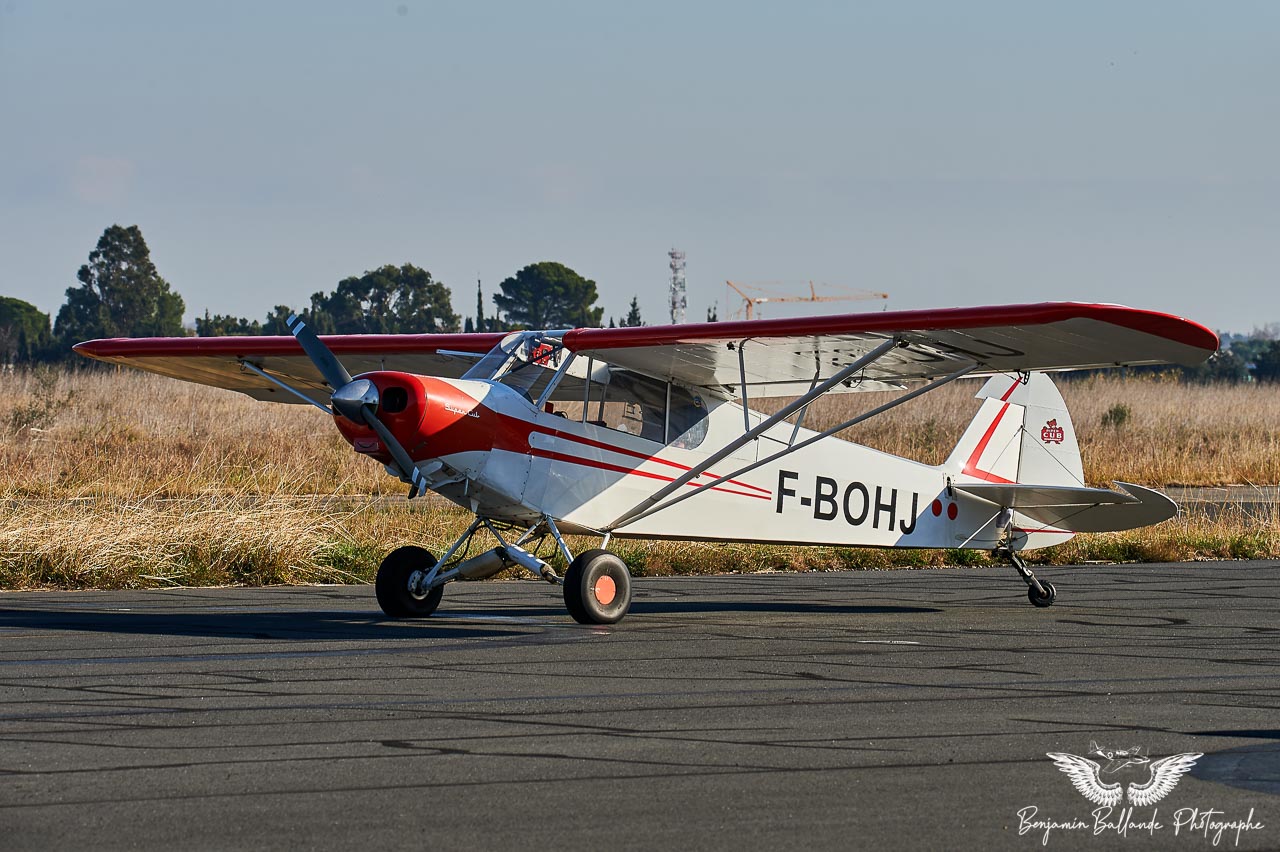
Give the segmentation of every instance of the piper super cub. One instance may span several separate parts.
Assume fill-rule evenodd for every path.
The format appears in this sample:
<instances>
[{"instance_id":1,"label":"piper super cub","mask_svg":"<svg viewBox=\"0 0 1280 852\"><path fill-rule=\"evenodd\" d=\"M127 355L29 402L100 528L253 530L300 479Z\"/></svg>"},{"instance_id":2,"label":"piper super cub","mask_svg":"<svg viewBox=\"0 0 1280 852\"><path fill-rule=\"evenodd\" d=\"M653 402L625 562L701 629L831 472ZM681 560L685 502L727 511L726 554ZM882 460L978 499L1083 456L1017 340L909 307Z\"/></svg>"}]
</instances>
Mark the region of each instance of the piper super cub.
<instances>
[{"instance_id":1,"label":"piper super cub","mask_svg":"<svg viewBox=\"0 0 1280 852\"><path fill-rule=\"evenodd\" d=\"M1158 492L1122 482L1117 490L1086 487L1074 429L1062 398L1044 371L1171 363L1191 366L1206 360L1219 346L1214 332L1180 317L1112 305L1048 302L1041 304L611 329L540 330L493 334L319 336L296 316L288 322L294 337L99 339L75 346L82 355L240 392L261 400L311 403L331 415L345 440L409 485L410 498L431 490L475 514L469 528L438 557L416 545L396 549L381 563L374 583L378 602L388 617L422 617L434 612L449 581L487 577L517 564L561 586L568 613L581 623L617 623L631 605L630 575L624 562L606 549L612 536L853 546L986 549L1008 558L1027 584L1029 601L1042 608L1054 602L1055 588L1028 571L1018 552L1064 542L1077 532L1122 530L1156 523L1176 515L1176 504ZM978 413L946 462L935 467L837 439L835 433L965 376L987 376ZM826 394L898 391L884 404L819 433L803 427L808 407ZM548 535L569 565L563 579L535 552ZM600 537L602 547L574 554L563 538L568 533ZM752 400L794 397L769 416L750 409ZM478 555L467 556L474 537L483 531L498 544Z\"/></svg>"}]
</instances>

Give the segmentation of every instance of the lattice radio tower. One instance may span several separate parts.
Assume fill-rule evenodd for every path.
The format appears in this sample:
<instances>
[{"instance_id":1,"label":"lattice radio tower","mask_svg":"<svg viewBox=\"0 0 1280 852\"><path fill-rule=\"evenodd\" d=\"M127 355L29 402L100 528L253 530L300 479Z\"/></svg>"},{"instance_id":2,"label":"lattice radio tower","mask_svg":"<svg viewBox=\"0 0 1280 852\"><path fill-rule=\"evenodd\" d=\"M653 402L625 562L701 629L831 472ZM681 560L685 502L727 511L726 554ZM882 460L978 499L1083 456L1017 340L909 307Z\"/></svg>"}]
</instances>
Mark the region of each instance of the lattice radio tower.
<instances>
[{"instance_id":1,"label":"lattice radio tower","mask_svg":"<svg viewBox=\"0 0 1280 852\"><path fill-rule=\"evenodd\" d=\"M669 252L669 267L671 271L670 287L669 291L670 299L670 320L672 324L681 324L685 322L685 317L687 304L685 270L685 251L672 248Z\"/></svg>"}]
</instances>

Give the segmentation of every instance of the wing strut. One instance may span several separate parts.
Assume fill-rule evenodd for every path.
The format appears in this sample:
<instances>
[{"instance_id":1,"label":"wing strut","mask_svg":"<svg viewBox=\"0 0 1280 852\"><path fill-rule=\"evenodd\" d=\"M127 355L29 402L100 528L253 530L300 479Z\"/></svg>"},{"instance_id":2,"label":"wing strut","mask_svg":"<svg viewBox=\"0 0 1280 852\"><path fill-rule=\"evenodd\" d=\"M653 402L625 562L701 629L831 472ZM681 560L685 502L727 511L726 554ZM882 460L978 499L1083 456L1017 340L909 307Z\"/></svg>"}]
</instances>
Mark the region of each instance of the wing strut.
<instances>
[{"instance_id":1,"label":"wing strut","mask_svg":"<svg viewBox=\"0 0 1280 852\"><path fill-rule=\"evenodd\" d=\"M242 360L239 363L242 368L254 373L297 397L303 401L315 406L327 414L332 415L332 410L300 392L291 386L264 371L248 361Z\"/></svg>"},{"instance_id":2,"label":"wing strut","mask_svg":"<svg viewBox=\"0 0 1280 852\"><path fill-rule=\"evenodd\" d=\"M874 409L813 436L797 444L790 445L775 453L681 494L666 502L646 507L642 504L613 522L607 529L612 531L675 505L705 490L741 476L843 430L880 414L888 410L967 375L978 367L977 363L972 363L947 376L940 378ZM655 503L663 493L671 490L669 486L648 500ZM704 471L710 465L702 465L700 469Z\"/></svg>"},{"instance_id":3,"label":"wing strut","mask_svg":"<svg viewBox=\"0 0 1280 852\"><path fill-rule=\"evenodd\" d=\"M607 529L611 529L655 510L660 501L726 458L735 451L806 406L855 373L875 361L894 348L904 344L895 337L885 341L868 353L837 372L833 376L758 424L753 428L748 429L739 437L650 496L613 522ZM747 416L744 398L744 416Z\"/></svg>"},{"instance_id":4,"label":"wing strut","mask_svg":"<svg viewBox=\"0 0 1280 852\"><path fill-rule=\"evenodd\" d=\"M788 441L788 446L794 444L809 409L806 407L800 411L794 426L791 435ZM810 385L810 393L816 387L821 373L821 365L819 364Z\"/></svg>"}]
</instances>

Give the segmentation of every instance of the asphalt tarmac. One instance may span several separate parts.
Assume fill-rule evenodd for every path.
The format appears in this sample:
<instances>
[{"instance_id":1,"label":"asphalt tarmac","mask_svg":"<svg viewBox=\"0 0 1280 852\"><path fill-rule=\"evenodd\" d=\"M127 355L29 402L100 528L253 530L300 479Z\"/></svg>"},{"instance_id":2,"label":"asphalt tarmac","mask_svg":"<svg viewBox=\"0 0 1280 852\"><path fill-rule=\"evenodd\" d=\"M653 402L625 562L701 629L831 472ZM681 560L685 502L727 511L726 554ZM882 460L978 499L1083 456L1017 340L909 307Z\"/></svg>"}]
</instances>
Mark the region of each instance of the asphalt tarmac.
<instances>
[{"instance_id":1,"label":"asphalt tarmac","mask_svg":"<svg viewBox=\"0 0 1280 852\"><path fill-rule=\"evenodd\" d=\"M383 620L368 587L180 589L159 592L0 593L0 849L853 849L1046 848L1073 849L1280 849L1280 565L1229 561L1188 565L1070 567L1041 570L1059 589L1054 607L1035 610L1011 568L637 579L632 614L615 628L579 627L564 613L557 589L536 581L451 584L438 615L416 623ZM1070 753L1116 768L1102 780L1142 784L1156 759L1202 754L1157 804L1100 809L1077 792L1046 752ZM1089 754L1097 750L1138 749L1136 764Z\"/></svg>"}]
</instances>

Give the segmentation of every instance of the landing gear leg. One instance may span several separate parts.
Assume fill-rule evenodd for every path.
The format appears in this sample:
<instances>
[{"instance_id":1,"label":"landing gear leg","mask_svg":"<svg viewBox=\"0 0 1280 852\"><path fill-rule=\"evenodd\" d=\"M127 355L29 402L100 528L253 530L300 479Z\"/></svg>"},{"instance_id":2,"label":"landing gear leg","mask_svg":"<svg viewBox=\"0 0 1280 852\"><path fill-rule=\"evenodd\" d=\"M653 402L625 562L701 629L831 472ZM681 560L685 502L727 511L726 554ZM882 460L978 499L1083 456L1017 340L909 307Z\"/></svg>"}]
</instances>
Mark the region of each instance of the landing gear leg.
<instances>
[{"instance_id":1,"label":"landing gear leg","mask_svg":"<svg viewBox=\"0 0 1280 852\"><path fill-rule=\"evenodd\" d=\"M1056 590L1053 584L1046 580L1039 580L1028 567L1017 551L1012 548L1012 511L1006 508L1002 513L997 523L1005 529L1005 533L1000 543L992 551L992 557L1008 559L1027 585L1029 601L1038 608L1048 608L1055 600Z\"/></svg>"},{"instance_id":2,"label":"landing gear leg","mask_svg":"<svg viewBox=\"0 0 1280 852\"><path fill-rule=\"evenodd\" d=\"M1027 566L1018 553L1007 548L996 548L995 553L1009 559L1028 587L1028 599L1035 607L1042 608L1050 606L1054 602L1056 595L1056 590L1053 584L1046 580L1039 580Z\"/></svg>"}]
</instances>

